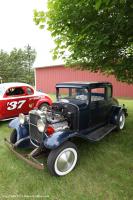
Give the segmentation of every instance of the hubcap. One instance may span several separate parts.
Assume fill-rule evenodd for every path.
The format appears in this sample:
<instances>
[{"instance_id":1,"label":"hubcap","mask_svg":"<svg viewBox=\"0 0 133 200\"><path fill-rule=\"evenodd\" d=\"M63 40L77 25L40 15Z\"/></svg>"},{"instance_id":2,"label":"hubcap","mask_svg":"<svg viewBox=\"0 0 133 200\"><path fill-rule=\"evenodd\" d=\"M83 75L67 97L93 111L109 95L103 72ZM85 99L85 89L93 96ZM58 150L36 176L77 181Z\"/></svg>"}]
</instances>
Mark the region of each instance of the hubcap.
<instances>
[{"instance_id":1,"label":"hubcap","mask_svg":"<svg viewBox=\"0 0 133 200\"><path fill-rule=\"evenodd\" d=\"M123 113L120 117L119 122L120 129L123 129L125 124L125 115Z\"/></svg>"},{"instance_id":2,"label":"hubcap","mask_svg":"<svg viewBox=\"0 0 133 200\"><path fill-rule=\"evenodd\" d=\"M58 175L65 175L69 173L74 167L77 161L77 153L75 149L73 148L68 148L66 149L60 153L56 159L55 164L55 170Z\"/></svg>"}]
</instances>

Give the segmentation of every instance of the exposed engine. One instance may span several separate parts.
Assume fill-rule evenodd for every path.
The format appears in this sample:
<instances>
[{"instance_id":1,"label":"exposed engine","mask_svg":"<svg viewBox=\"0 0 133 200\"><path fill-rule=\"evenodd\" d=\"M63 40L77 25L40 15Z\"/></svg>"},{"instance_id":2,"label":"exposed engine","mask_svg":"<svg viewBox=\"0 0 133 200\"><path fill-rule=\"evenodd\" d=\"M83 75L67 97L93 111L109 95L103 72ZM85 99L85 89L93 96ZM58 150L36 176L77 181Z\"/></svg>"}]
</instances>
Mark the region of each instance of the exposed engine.
<instances>
[{"instance_id":1,"label":"exposed engine","mask_svg":"<svg viewBox=\"0 0 133 200\"><path fill-rule=\"evenodd\" d=\"M47 119L47 121L49 125L50 125L54 128L55 132L58 131L68 129L73 129L73 130L77 128L78 111L78 106L74 105L70 103L64 103L60 102L62 103L53 103L52 108L51 106L50 110L47 110L47 115L46 113Z\"/></svg>"},{"instance_id":2,"label":"exposed engine","mask_svg":"<svg viewBox=\"0 0 133 200\"><path fill-rule=\"evenodd\" d=\"M68 120L64 115L63 110L64 112L63 108L61 109L53 107L51 108L53 109L51 109L46 112L46 116L48 125L49 125L53 128L55 132L62 130L68 129L70 128L69 125Z\"/></svg>"},{"instance_id":3,"label":"exposed engine","mask_svg":"<svg viewBox=\"0 0 133 200\"><path fill-rule=\"evenodd\" d=\"M29 122L30 136L32 143L40 145L44 138L44 137L49 136L59 131L76 129L77 119L78 116L77 113L78 110L77 107L71 104L63 103L65 104L59 103L55 103L49 108L42 111L38 110L33 110L29 112Z\"/></svg>"}]
</instances>

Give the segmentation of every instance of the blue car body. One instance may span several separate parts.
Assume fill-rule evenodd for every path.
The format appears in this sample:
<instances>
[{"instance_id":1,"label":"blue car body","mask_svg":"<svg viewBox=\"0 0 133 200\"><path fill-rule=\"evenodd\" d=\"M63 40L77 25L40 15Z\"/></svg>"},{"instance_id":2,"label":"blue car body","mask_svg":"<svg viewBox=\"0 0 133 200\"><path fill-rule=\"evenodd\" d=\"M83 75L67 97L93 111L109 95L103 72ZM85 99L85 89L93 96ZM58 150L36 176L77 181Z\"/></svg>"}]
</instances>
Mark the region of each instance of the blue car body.
<instances>
[{"instance_id":1,"label":"blue car body","mask_svg":"<svg viewBox=\"0 0 133 200\"><path fill-rule=\"evenodd\" d=\"M127 117L127 110L124 106L119 106L118 101L112 97L112 87L111 83L106 82L96 83L73 82L69 83L60 83L56 85L56 90L57 102L52 105L51 112L55 112L62 113L64 119L69 121L70 127L63 130L55 130L53 134L49 135L44 131L44 133L40 133L37 129L37 120L34 125L31 121L30 117L40 119L38 111L34 111L29 114L29 121L27 121L22 125L19 121L19 117L10 122L9 127L15 129L17 134L17 145L23 147L33 144L33 146L43 146L48 149L55 149L63 143L68 140L75 137L79 137L93 141L98 141L104 137L107 134L116 128L117 122L116 115L117 117L122 110ZM66 98L60 101L59 96L59 92L60 88L65 88L69 89L69 95L71 95L73 88L76 88L77 94L82 96L81 91L86 90L87 92L86 96L86 100L83 101L79 99L72 99ZM34 140L36 133L41 135L41 141L38 142L36 137ZM104 93L98 93L94 91L100 88L100 89L104 89ZM102 132L96 137L94 137L96 130L98 133L98 130ZM95 98L99 99L94 101L90 100ZM106 129L106 133L104 134L104 129ZM31 135L34 131L34 136ZM93 132L93 137L91 136ZM102 133L103 130L103 134Z\"/></svg>"}]
</instances>

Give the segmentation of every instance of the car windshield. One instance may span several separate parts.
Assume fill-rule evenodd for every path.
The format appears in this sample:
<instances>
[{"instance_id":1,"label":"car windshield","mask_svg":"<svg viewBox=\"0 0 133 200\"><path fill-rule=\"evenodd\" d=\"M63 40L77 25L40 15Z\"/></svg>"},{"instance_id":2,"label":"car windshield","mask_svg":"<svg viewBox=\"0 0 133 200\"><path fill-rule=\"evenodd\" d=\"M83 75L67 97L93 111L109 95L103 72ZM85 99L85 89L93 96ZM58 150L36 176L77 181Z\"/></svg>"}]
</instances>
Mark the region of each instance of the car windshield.
<instances>
[{"instance_id":1,"label":"car windshield","mask_svg":"<svg viewBox=\"0 0 133 200\"><path fill-rule=\"evenodd\" d=\"M75 100L87 101L88 99L88 90L85 88L59 88L58 97L59 100L63 99L63 100L67 99L66 100L76 99Z\"/></svg>"}]
</instances>

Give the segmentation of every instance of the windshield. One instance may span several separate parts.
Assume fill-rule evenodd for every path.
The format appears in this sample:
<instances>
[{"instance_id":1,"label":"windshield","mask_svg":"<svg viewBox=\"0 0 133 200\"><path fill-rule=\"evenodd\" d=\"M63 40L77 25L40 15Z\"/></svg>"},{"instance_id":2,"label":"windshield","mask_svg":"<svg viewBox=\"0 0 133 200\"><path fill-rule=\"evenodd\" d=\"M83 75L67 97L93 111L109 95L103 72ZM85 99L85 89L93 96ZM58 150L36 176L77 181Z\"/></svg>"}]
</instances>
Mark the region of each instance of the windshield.
<instances>
[{"instance_id":1,"label":"windshield","mask_svg":"<svg viewBox=\"0 0 133 200\"><path fill-rule=\"evenodd\" d=\"M75 100L73 99L77 100L86 101L88 100L88 90L85 88L59 88L58 94L57 97L59 100L66 100L64 99L69 100Z\"/></svg>"}]
</instances>

